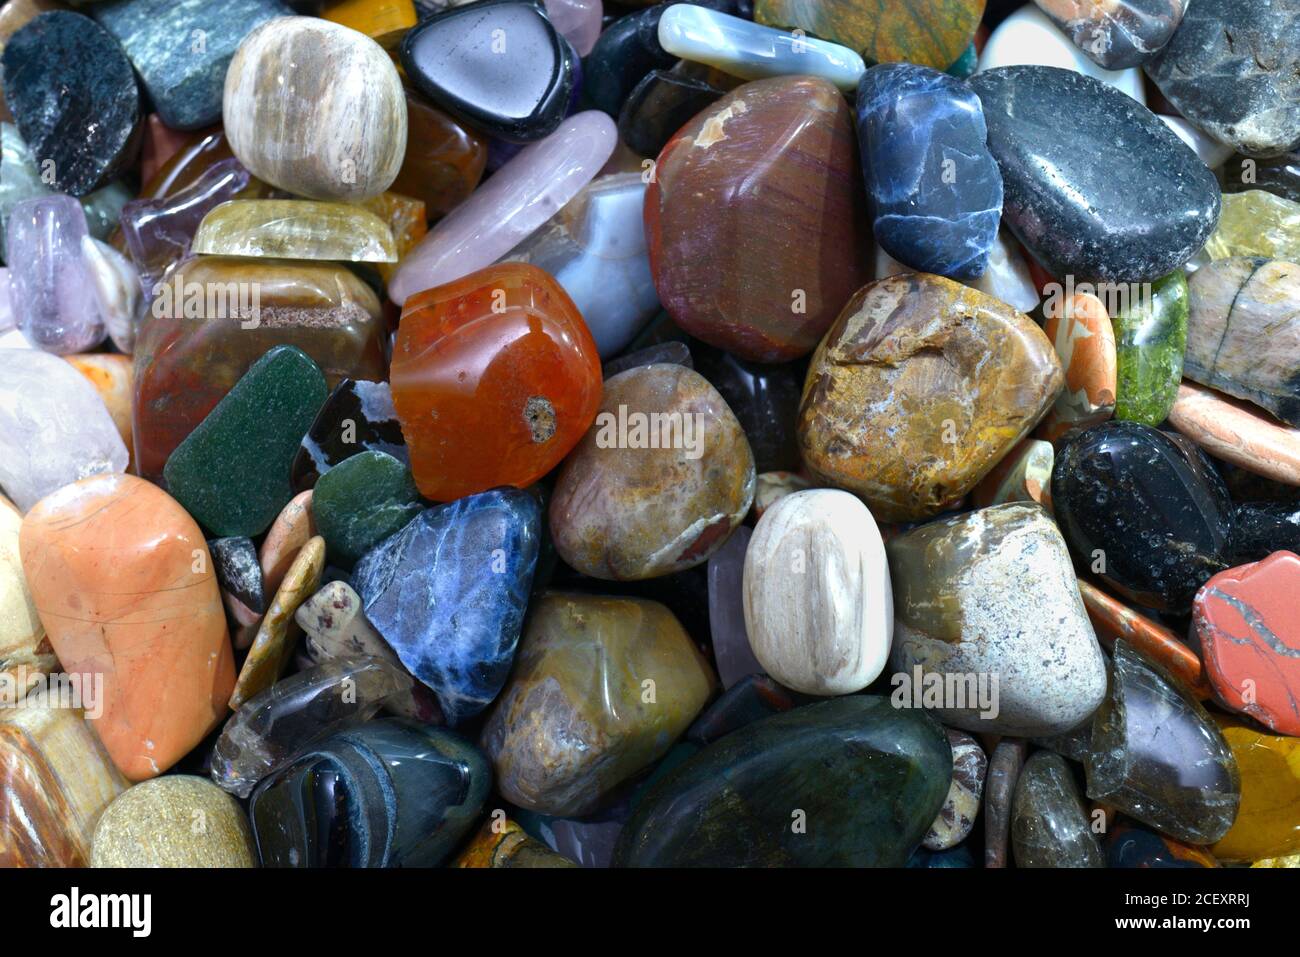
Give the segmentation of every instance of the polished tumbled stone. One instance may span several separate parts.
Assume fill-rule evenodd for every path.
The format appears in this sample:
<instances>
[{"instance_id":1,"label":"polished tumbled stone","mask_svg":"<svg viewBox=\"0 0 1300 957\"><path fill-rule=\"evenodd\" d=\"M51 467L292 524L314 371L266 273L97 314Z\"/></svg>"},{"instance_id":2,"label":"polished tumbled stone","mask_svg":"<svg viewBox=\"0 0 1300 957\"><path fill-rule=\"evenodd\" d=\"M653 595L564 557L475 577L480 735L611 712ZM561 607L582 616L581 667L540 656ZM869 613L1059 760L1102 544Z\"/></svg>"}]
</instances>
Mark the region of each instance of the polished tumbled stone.
<instances>
[{"instance_id":1,"label":"polished tumbled stone","mask_svg":"<svg viewBox=\"0 0 1300 957\"><path fill-rule=\"evenodd\" d=\"M858 86L856 115L863 170L873 208L875 238L891 256L914 269L960 279L980 277L984 272L998 231L1002 205L1002 175L986 144L987 133L980 100L966 83L938 71L910 64L883 64L867 70Z\"/></svg>"},{"instance_id":2,"label":"polished tumbled stone","mask_svg":"<svg viewBox=\"0 0 1300 957\"><path fill-rule=\"evenodd\" d=\"M1184 264L1203 245L1217 222L1221 199L1215 177L1198 156L1148 110L1102 82L1066 70L1035 66L1011 66L979 73L969 81L982 101L991 150L1001 168L1004 186L1004 221L1054 277L1129 282L1153 280Z\"/></svg>"},{"instance_id":3,"label":"polished tumbled stone","mask_svg":"<svg viewBox=\"0 0 1300 957\"><path fill-rule=\"evenodd\" d=\"M1178 29L1189 0L1108 0L1104 2L1081 3L1077 0L1035 0L1038 6L1069 36L1076 46L1100 66L1108 70L1118 70L1141 65L1149 60L1167 44Z\"/></svg>"},{"instance_id":4,"label":"polished tumbled stone","mask_svg":"<svg viewBox=\"0 0 1300 957\"><path fill-rule=\"evenodd\" d=\"M142 117L139 92L132 66L115 39L94 21L78 13L55 11L41 14L17 32L5 45L2 60L5 98L26 143L52 179L48 186L81 197L105 183L133 161L139 144Z\"/></svg>"},{"instance_id":5,"label":"polished tumbled stone","mask_svg":"<svg viewBox=\"0 0 1300 957\"><path fill-rule=\"evenodd\" d=\"M404 463L381 451L364 451L346 460L326 473L315 486L313 498L313 517L333 559L349 566L385 538L398 532L412 520L424 507L409 469Z\"/></svg>"},{"instance_id":6,"label":"polished tumbled stone","mask_svg":"<svg viewBox=\"0 0 1300 957\"><path fill-rule=\"evenodd\" d=\"M482 711L502 688L513 661L536 564L541 532L541 508L532 492L498 488L424 511L397 533L367 552L353 573L353 583L364 602L365 614L411 672L436 693L449 723L455 724Z\"/></svg>"},{"instance_id":7,"label":"polished tumbled stone","mask_svg":"<svg viewBox=\"0 0 1300 957\"><path fill-rule=\"evenodd\" d=\"M251 30L272 18L291 15L293 10L278 0L114 0L96 5L90 12L121 44L141 78L157 113L168 127L179 130L198 129L221 121L222 90L228 65L238 45Z\"/></svg>"},{"instance_id":8,"label":"polished tumbled stone","mask_svg":"<svg viewBox=\"0 0 1300 957\"><path fill-rule=\"evenodd\" d=\"M293 494L288 480L292 459L303 437L328 394L324 375L305 353L291 346L276 346L259 359L167 460L163 475L172 494L209 530L221 536L257 535L266 530Z\"/></svg>"}]
</instances>

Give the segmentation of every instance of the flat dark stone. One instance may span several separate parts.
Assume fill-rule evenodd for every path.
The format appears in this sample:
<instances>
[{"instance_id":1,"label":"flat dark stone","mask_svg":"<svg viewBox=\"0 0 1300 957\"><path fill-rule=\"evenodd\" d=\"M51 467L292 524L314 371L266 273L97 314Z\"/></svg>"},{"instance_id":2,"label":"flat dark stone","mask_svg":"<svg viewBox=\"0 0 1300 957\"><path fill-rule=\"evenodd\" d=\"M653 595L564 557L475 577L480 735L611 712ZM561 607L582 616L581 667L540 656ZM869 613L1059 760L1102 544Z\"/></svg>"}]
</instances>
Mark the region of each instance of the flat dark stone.
<instances>
[{"instance_id":1,"label":"flat dark stone","mask_svg":"<svg viewBox=\"0 0 1300 957\"><path fill-rule=\"evenodd\" d=\"M1214 138L1249 156L1269 157L1300 148L1300 0L1193 0L1169 44L1144 69L1162 93L1181 114Z\"/></svg>"},{"instance_id":2,"label":"flat dark stone","mask_svg":"<svg viewBox=\"0 0 1300 957\"><path fill-rule=\"evenodd\" d=\"M1004 191L1003 220L1055 279L1073 275L1076 281L1151 282L1184 265L1204 244L1218 221L1221 195L1215 177L1195 153L1145 107L1101 81L1068 70L1039 66L1013 66L988 70L969 79L983 105L990 149L1002 172Z\"/></svg>"},{"instance_id":3,"label":"flat dark stone","mask_svg":"<svg viewBox=\"0 0 1300 957\"><path fill-rule=\"evenodd\" d=\"M1132 601L1161 611L1186 612L1197 590L1213 575L1225 569L1233 512L1226 488L1206 457L1188 440L1137 423L1112 421L1082 432L1069 440L1057 455L1052 478L1052 500L1057 521L1079 568L1099 575Z\"/></svg>"},{"instance_id":4,"label":"flat dark stone","mask_svg":"<svg viewBox=\"0 0 1300 957\"><path fill-rule=\"evenodd\" d=\"M423 21L404 36L400 60L410 80L424 95L458 119L505 140L528 143L553 133L565 116L576 81L577 54L555 29L539 5L525 0L484 0L465 7L457 7Z\"/></svg>"},{"instance_id":5,"label":"flat dark stone","mask_svg":"<svg viewBox=\"0 0 1300 957\"><path fill-rule=\"evenodd\" d=\"M164 124L175 129L197 129L222 121L222 98L226 71L236 49L249 32L272 18L294 15L292 9L278 0L113 0L92 7L93 16L116 38L135 67Z\"/></svg>"},{"instance_id":6,"label":"flat dark stone","mask_svg":"<svg viewBox=\"0 0 1300 957\"><path fill-rule=\"evenodd\" d=\"M51 173L54 190L82 197L110 180L132 162L139 147L142 115L139 91L132 64L111 34L89 17L69 11L52 11L37 16L11 36L0 59L6 103L39 168Z\"/></svg>"}]
</instances>

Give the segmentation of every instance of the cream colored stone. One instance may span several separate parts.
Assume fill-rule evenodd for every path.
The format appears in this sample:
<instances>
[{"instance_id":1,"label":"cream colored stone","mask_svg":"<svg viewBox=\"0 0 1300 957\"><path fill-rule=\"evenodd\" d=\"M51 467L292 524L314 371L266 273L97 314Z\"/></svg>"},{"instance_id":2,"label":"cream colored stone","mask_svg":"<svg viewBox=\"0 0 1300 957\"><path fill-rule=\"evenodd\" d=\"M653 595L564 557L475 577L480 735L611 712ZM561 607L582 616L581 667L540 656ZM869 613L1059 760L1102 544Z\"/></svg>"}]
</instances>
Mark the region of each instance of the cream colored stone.
<instances>
[{"instance_id":1,"label":"cream colored stone","mask_svg":"<svg viewBox=\"0 0 1300 957\"><path fill-rule=\"evenodd\" d=\"M19 532L23 519L13 507L0 507L0 675L10 675L16 679L20 678L20 668L30 673L47 673L55 668L57 661L45 637L45 633L26 583L19 551Z\"/></svg>"},{"instance_id":2,"label":"cream colored stone","mask_svg":"<svg viewBox=\"0 0 1300 957\"><path fill-rule=\"evenodd\" d=\"M893 608L889 569L881 535L869 510L853 494L833 489L814 489L790 494L776 501L759 520L746 553L743 583L746 628L754 654L770 676L796 691L820 695L848 694L863 689L880 674L888 657L893 629Z\"/></svg>"}]
</instances>

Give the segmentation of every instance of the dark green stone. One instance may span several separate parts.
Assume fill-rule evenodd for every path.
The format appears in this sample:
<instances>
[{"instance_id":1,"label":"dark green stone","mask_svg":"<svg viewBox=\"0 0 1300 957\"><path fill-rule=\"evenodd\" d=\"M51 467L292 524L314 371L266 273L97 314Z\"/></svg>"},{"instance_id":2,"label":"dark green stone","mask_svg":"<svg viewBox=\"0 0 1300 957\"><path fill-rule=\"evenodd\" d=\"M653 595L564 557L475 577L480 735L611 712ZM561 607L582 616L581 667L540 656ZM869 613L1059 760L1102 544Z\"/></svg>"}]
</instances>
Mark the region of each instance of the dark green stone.
<instances>
[{"instance_id":1,"label":"dark green stone","mask_svg":"<svg viewBox=\"0 0 1300 957\"><path fill-rule=\"evenodd\" d=\"M728 734L679 766L652 789L624 827L615 861L624 866L802 867L835 866L903 867L941 809L949 788L952 768L951 749L940 725L922 711L896 709L882 696L853 696L811 705L761 720Z\"/></svg>"},{"instance_id":2,"label":"dark green stone","mask_svg":"<svg viewBox=\"0 0 1300 957\"><path fill-rule=\"evenodd\" d=\"M1115 419L1157 426L1166 419L1174 403L1182 376L1189 309L1188 286L1184 272L1180 269L1149 285L1149 294L1129 303L1129 308L1112 317L1117 349L1117 395Z\"/></svg>"},{"instance_id":3,"label":"dark green stone","mask_svg":"<svg viewBox=\"0 0 1300 957\"><path fill-rule=\"evenodd\" d=\"M218 536L256 536L266 530L292 496L290 468L298 446L328 394L325 378L314 362L299 349L289 346L276 346L259 359L199 425L169 456L163 472L168 491L210 532Z\"/></svg>"},{"instance_id":4,"label":"dark green stone","mask_svg":"<svg viewBox=\"0 0 1300 957\"><path fill-rule=\"evenodd\" d=\"M408 467L396 458L383 452L371 450L350 457L325 473L316 484L312 500L313 517L319 532L325 540L330 558L350 566L379 542L402 529L424 509L418 490Z\"/></svg>"}]
</instances>

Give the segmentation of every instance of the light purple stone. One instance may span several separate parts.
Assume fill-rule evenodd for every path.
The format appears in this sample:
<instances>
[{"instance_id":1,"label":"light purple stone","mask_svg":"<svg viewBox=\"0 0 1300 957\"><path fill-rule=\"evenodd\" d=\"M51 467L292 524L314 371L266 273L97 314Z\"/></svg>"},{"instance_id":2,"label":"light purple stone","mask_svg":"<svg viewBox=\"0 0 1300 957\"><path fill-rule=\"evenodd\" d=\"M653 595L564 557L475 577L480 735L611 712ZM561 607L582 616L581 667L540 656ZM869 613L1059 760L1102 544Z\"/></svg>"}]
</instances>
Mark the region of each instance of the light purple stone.
<instances>
[{"instance_id":1,"label":"light purple stone","mask_svg":"<svg viewBox=\"0 0 1300 957\"><path fill-rule=\"evenodd\" d=\"M541 818L537 826L539 835L553 851L585 868L611 868L614 851L628 812L623 808L618 808L595 819Z\"/></svg>"},{"instance_id":2,"label":"light purple stone","mask_svg":"<svg viewBox=\"0 0 1300 957\"><path fill-rule=\"evenodd\" d=\"M601 0L544 0L544 6L548 17L557 30L572 44L579 55L585 57L590 53L601 31L603 12Z\"/></svg>"},{"instance_id":3,"label":"light purple stone","mask_svg":"<svg viewBox=\"0 0 1300 957\"><path fill-rule=\"evenodd\" d=\"M17 326L34 346L59 355L83 352L100 345L107 336L92 278L84 258L83 243L88 235L86 216L79 201L67 195L57 194L23 201L14 207L7 223L6 260L10 267L11 303Z\"/></svg>"},{"instance_id":4,"label":"light purple stone","mask_svg":"<svg viewBox=\"0 0 1300 957\"><path fill-rule=\"evenodd\" d=\"M187 256L199 225L209 211L244 192L253 177L237 159L231 158L215 163L187 188L165 197L130 201L124 206L121 216L122 233L130 256L138 270L146 302L151 299L153 289L170 265Z\"/></svg>"},{"instance_id":5,"label":"light purple stone","mask_svg":"<svg viewBox=\"0 0 1300 957\"><path fill-rule=\"evenodd\" d=\"M752 652L745 624L743 600L743 574L745 555L753 532L748 526L740 526L720 549L709 558L707 569L710 627L716 667L725 691L749 674L767 674Z\"/></svg>"},{"instance_id":6,"label":"light purple stone","mask_svg":"<svg viewBox=\"0 0 1300 957\"><path fill-rule=\"evenodd\" d=\"M525 148L439 223L403 259L388 288L389 298L399 306L411 295L455 280L496 262L556 213L599 173L618 142L614 121L601 111L587 111L566 119L552 135Z\"/></svg>"}]
</instances>

